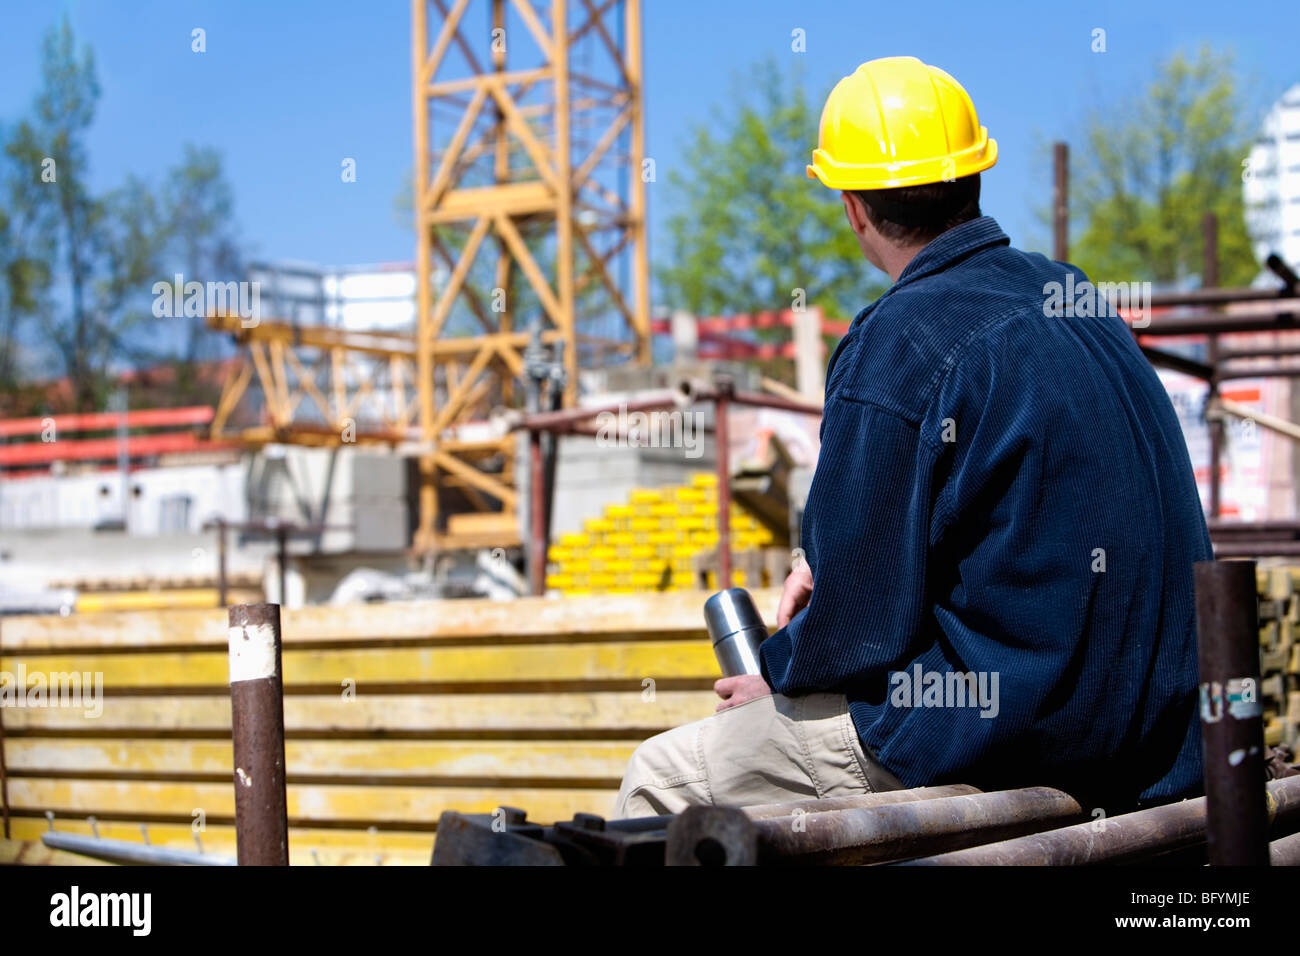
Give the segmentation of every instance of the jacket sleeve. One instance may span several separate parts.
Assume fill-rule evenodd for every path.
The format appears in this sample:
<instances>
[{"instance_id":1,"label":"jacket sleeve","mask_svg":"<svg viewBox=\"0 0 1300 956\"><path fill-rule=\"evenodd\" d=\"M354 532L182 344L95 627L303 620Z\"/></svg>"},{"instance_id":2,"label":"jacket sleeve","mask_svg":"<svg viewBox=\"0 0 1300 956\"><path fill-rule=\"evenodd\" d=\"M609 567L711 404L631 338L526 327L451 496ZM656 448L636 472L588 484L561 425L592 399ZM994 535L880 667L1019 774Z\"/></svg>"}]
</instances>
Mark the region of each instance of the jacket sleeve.
<instances>
[{"instance_id":1,"label":"jacket sleeve","mask_svg":"<svg viewBox=\"0 0 1300 956\"><path fill-rule=\"evenodd\" d=\"M926 607L926 575L932 504L931 489L940 450L922 439L918 425L878 406L836 396L828 401L823 418L823 441L804 516L803 545L815 585L807 607L763 643L760 655L764 677L775 692L790 695L885 685L888 673L904 665L918 637Z\"/></svg>"}]
</instances>

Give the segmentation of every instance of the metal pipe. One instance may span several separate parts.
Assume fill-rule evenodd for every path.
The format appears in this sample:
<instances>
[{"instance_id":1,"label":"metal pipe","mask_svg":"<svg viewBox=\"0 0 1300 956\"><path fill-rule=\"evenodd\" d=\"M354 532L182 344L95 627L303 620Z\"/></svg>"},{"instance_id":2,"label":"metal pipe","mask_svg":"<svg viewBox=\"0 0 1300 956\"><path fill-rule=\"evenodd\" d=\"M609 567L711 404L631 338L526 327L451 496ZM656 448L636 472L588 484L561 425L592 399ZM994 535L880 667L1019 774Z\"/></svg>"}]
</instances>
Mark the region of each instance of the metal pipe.
<instances>
[{"instance_id":1,"label":"metal pipe","mask_svg":"<svg viewBox=\"0 0 1300 956\"><path fill-rule=\"evenodd\" d=\"M864 808L953 796L979 794L981 790L968 785L943 785L902 790L875 792L851 796L801 800L792 802L757 805L741 808L753 820L777 817L786 817L801 813L811 813Z\"/></svg>"},{"instance_id":2,"label":"metal pipe","mask_svg":"<svg viewBox=\"0 0 1300 956\"><path fill-rule=\"evenodd\" d=\"M718 589L732 588L732 565L730 511L731 499L728 415L733 390L730 379L719 378L716 388L717 396L715 404L715 453L717 468L717 513ZM746 582L752 586L754 582Z\"/></svg>"},{"instance_id":3,"label":"metal pipe","mask_svg":"<svg viewBox=\"0 0 1300 956\"><path fill-rule=\"evenodd\" d=\"M1300 520L1277 519L1258 521L1245 521L1225 519L1218 519L1207 522L1212 536L1218 534L1240 532L1244 534L1293 533L1300 534Z\"/></svg>"},{"instance_id":4,"label":"metal pipe","mask_svg":"<svg viewBox=\"0 0 1300 956\"><path fill-rule=\"evenodd\" d=\"M8 780L5 753L4 707L0 705L0 818L2 818L2 830L4 839L11 839L10 820L10 811L7 786ZM2 635L2 623L0 623L0 635Z\"/></svg>"},{"instance_id":5,"label":"metal pipe","mask_svg":"<svg viewBox=\"0 0 1300 956\"><path fill-rule=\"evenodd\" d=\"M1232 287L1195 289L1178 292L1154 293L1151 298L1151 305L1156 308L1180 306L1211 305L1224 305L1242 302L1281 301L1295 296L1286 286L1270 288Z\"/></svg>"},{"instance_id":6,"label":"metal pipe","mask_svg":"<svg viewBox=\"0 0 1300 956\"><path fill-rule=\"evenodd\" d=\"M231 699L237 851L239 865L289 865L281 652L280 607L272 603L234 605L229 608L229 666Z\"/></svg>"},{"instance_id":7,"label":"metal pipe","mask_svg":"<svg viewBox=\"0 0 1300 956\"><path fill-rule=\"evenodd\" d=\"M679 402L672 396L604 406L582 407L565 410L524 415L512 424L512 429L540 430L554 432L569 432L590 433L589 422L605 411L614 414L675 408ZM737 405L790 411L820 417L823 413L823 407L812 403L803 403L776 396L733 389L727 397ZM691 395L692 403L715 401L719 398L718 388L702 390Z\"/></svg>"},{"instance_id":8,"label":"metal pipe","mask_svg":"<svg viewBox=\"0 0 1300 956\"><path fill-rule=\"evenodd\" d=\"M1219 348L1218 357L1220 361L1231 361L1239 359L1256 358L1268 358L1291 357L1300 355L1300 347L1290 346L1257 346L1253 347L1226 349Z\"/></svg>"},{"instance_id":9,"label":"metal pipe","mask_svg":"<svg viewBox=\"0 0 1300 956\"><path fill-rule=\"evenodd\" d=\"M910 861L909 865L1028 865L1055 866L1129 862L1205 842L1205 797L1199 797L1179 802L957 851L944 853ZM1266 786L1271 823L1283 832L1300 824L1300 776L1270 781Z\"/></svg>"},{"instance_id":10,"label":"metal pipe","mask_svg":"<svg viewBox=\"0 0 1300 956\"><path fill-rule=\"evenodd\" d=\"M1300 556L1300 541L1277 540L1245 541L1219 539L1212 542L1216 559L1231 559L1265 557L1291 557Z\"/></svg>"},{"instance_id":11,"label":"metal pipe","mask_svg":"<svg viewBox=\"0 0 1300 956\"><path fill-rule=\"evenodd\" d=\"M1275 253L1270 253L1266 260L1266 267L1286 283L1282 291L1282 295L1300 296L1300 276L1279 256Z\"/></svg>"},{"instance_id":12,"label":"metal pipe","mask_svg":"<svg viewBox=\"0 0 1300 956\"><path fill-rule=\"evenodd\" d=\"M228 568L226 520L222 517L215 520L218 545L218 588L219 606L224 607L228 606Z\"/></svg>"},{"instance_id":13,"label":"metal pipe","mask_svg":"<svg viewBox=\"0 0 1300 956\"><path fill-rule=\"evenodd\" d=\"M100 838L64 832L53 831L42 834L41 840L48 848L77 854L110 862L132 865L169 865L236 866L236 859L174 848L161 847L127 841Z\"/></svg>"},{"instance_id":14,"label":"metal pipe","mask_svg":"<svg viewBox=\"0 0 1300 956\"><path fill-rule=\"evenodd\" d=\"M1300 364L1270 363L1252 368L1220 368L1218 375L1219 380L1226 380L1248 378L1290 377L1300 377Z\"/></svg>"},{"instance_id":15,"label":"metal pipe","mask_svg":"<svg viewBox=\"0 0 1300 956\"><path fill-rule=\"evenodd\" d=\"M1300 866L1300 832L1269 843L1270 866Z\"/></svg>"},{"instance_id":16,"label":"metal pipe","mask_svg":"<svg viewBox=\"0 0 1300 956\"><path fill-rule=\"evenodd\" d=\"M545 594L546 530L546 519L544 503L545 487L545 472L542 450L542 431L536 429L529 431L529 475L530 479L529 518L530 527L528 568L531 594L541 596Z\"/></svg>"},{"instance_id":17,"label":"metal pipe","mask_svg":"<svg viewBox=\"0 0 1300 956\"><path fill-rule=\"evenodd\" d=\"M116 426L116 441L117 463L121 485L122 503L121 507L123 531L130 533L130 463L128 432L129 401L126 384L121 384L115 394L118 416Z\"/></svg>"},{"instance_id":18,"label":"metal pipe","mask_svg":"<svg viewBox=\"0 0 1300 956\"><path fill-rule=\"evenodd\" d=\"M1211 518L1218 518L1221 514L1221 461L1224 432L1224 421L1216 416L1209 421L1209 509ZM1202 288L1206 289L1218 287L1218 237L1217 218L1213 212L1207 212L1202 221L1203 249ZM1209 384L1208 403L1218 400L1221 365L1219 355L1218 336L1212 334L1207 337L1207 364L1211 372L1206 378Z\"/></svg>"},{"instance_id":19,"label":"metal pipe","mask_svg":"<svg viewBox=\"0 0 1300 956\"><path fill-rule=\"evenodd\" d=\"M1148 326L1132 330L1141 337L1169 335L1173 336L1221 334L1263 331L1285 331L1300 328L1297 313L1300 309L1297 304L1288 303L1260 312L1236 315L1199 311L1154 316ZM1213 293L1221 290L1205 290Z\"/></svg>"},{"instance_id":20,"label":"metal pipe","mask_svg":"<svg viewBox=\"0 0 1300 956\"><path fill-rule=\"evenodd\" d=\"M275 528L277 547L278 581L279 590L278 599L279 606L287 606L287 544L288 528L283 524L278 524Z\"/></svg>"},{"instance_id":21,"label":"metal pipe","mask_svg":"<svg viewBox=\"0 0 1300 956\"><path fill-rule=\"evenodd\" d=\"M824 407L818 404L796 401L779 396L738 390L732 393L730 397L735 404L744 406L789 411L819 417L824 413Z\"/></svg>"},{"instance_id":22,"label":"metal pipe","mask_svg":"<svg viewBox=\"0 0 1300 956\"><path fill-rule=\"evenodd\" d=\"M1053 222L1054 226L1053 259L1063 262L1068 259L1068 144L1064 142L1055 142L1054 149Z\"/></svg>"},{"instance_id":23,"label":"metal pipe","mask_svg":"<svg viewBox=\"0 0 1300 956\"><path fill-rule=\"evenodd\" d=\"M1221 866L1268 865L1267 829L1268 817L1262 783L1266 780L1260 683L1258 607L1254 561L1202 561L1194 565L1200 685L1200 711L1207 806L1207 839L1210 865Z\"/></svg>"},{"instance_id":24,"label":"metal pipe","mask_svg":"<svg viewBox=\"0 0 1300 956\"><path fill-rule=\"evenodd\" d=\"M1084 812L1076 800L1062 791L1042 786L1024 789L953 796L859 808L758 819L753 822L758 829L760 857L766 861L844 865L876 863L950 850L1024 834L1084 817Z\"/></svg>"}]
</instances>

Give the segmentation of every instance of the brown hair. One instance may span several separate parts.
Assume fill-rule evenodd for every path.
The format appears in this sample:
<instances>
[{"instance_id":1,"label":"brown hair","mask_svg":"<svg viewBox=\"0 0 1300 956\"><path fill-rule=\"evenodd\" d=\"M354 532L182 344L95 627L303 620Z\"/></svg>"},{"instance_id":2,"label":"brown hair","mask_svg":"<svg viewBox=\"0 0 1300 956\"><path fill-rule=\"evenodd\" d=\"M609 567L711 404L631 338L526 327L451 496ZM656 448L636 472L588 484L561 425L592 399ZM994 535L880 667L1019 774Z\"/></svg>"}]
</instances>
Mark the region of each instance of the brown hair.
<instances>
[{"instance_id":1,"label":"brown hair","mask_svg":"<svg viewBox=\"0 0 1300 956\"><path fill-rule=\"evenodd\" d=\"M951 228L981 216L979 202L981 177L977 174L952 181L889 189L852 191L862 204L868 219L884 238L900 244L926 243Z\"/></svg>"}]
</instances>

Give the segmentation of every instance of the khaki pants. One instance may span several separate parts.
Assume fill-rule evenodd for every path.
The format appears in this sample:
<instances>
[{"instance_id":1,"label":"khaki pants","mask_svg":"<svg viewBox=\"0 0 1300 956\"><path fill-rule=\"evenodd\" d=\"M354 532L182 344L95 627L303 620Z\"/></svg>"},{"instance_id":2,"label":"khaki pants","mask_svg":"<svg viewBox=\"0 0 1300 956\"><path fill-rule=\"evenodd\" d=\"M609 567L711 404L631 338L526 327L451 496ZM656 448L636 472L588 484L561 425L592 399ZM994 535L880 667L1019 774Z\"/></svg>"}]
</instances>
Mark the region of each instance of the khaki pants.
<instances>
[{"instance_id":1,"label":"khaki pants","mask_svg":"<svg viewBox=\"0 0 1300 956\"><path fill-rule=\"evenodd\" d=\"M761 697L647 739L633 754L623 779L613 818L637 817L676 813L691 805L742 806L900 789L903 784L864 750L849 715L845 695L821 693L797 697L774 695Z\"/></svg>"}]
</instances>

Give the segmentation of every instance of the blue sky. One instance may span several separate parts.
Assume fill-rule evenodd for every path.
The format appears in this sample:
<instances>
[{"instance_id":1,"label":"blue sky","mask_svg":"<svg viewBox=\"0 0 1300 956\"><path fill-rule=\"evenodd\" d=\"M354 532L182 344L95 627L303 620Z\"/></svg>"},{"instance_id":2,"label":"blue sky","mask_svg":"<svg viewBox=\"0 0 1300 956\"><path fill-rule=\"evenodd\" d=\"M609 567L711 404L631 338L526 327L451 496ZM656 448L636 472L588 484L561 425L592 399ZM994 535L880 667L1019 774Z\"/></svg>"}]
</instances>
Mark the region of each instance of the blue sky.
<instances>
[{"instance_id":1,"label":"blue sky","mask_svg":"<svg viewBox=\"0 0 1300 956\"><path fill-rule=\"evenodd\" d=\"M409 4L403 0L286 2L137 0L61 0L39 3L0 0L0 122L9 123L27 111L37 86L40 36L67 11L80 41L94 47L103 92L90 145L94 182L108 188L132 173L154 179L179 159L184 141L221 148L236 197L239 235L255 256L341 264L412 259L414 235L397 221L393 202L412 163L411 142ZM999 219L1018 245L1046 239L1036 217L1050 187L1049 142L1060 137L1078 143L1086 112L1147 84L1157 61L1177 49L1193 50L1202 43L1236 53L1239 75L1254 110L1262 110L1300 77L1295 48L1300 12L1294 0L1235 5L1197 0L972 3L890 3L644 0L648 154L656 158L660 180L650 188L652 265L661 248L667 170L678 162L692 124L707 121L712 104L724 103L737 77L763 57L800 58L811 98L819 103L834 81L868 58L909 52L946 69L966 86L1000 148L999 166L985 175L984 209ZM190 53L190 30L198 25L207 31L207 53ZM340 182L340 158L357 159L357 183ZM1091 31L1106 29L1107 53L1091 53ZM805 30L807 52L791 53L791 30Z\"/></svg>"}]
</instances>

